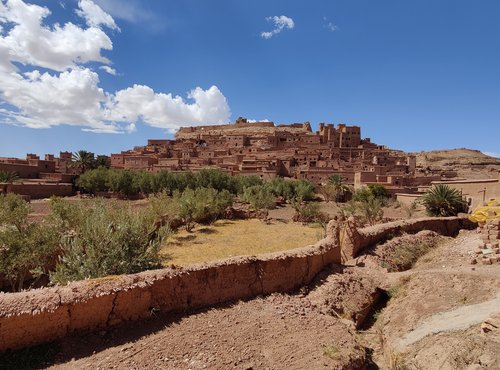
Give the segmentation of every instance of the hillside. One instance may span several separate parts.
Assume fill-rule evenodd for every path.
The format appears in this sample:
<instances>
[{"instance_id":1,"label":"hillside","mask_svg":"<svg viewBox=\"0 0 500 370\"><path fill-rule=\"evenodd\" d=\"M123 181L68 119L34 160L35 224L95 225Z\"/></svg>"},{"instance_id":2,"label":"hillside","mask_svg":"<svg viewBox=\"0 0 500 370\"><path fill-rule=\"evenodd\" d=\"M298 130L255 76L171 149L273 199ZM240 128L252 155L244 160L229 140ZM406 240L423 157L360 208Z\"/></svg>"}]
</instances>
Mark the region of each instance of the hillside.
<instances>
[{"instance_id":1,"label":"hillside","mask_svg":"<svg viewBox=\"0 0 500 370\"><path fill-rule=\"evenodd\" d=\"M497 178L500 167L500 159L488 156L477 150L462 148L459 149L443 150L438 150L426 152L422 152L408 153L416 156L417 162L417 169L424 171L456 171L458 176L472 179L476 178Z\"/></svg>"}]
</instances>

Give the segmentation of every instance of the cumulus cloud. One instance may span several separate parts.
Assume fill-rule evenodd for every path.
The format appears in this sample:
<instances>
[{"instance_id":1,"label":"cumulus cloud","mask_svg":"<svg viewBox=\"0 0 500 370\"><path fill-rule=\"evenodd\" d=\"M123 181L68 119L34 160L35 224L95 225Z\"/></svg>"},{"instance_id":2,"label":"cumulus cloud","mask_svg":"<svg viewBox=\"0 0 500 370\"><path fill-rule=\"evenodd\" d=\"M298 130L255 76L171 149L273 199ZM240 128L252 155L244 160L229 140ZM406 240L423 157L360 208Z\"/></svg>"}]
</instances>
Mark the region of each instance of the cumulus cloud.
<instances>
[{"instance_id":1,"label":"cumulus cloud","mask_svg":"<svg viewBox=\"0 0 500 370\"><path fill-rule=\"evenodd\" d=\"M112 42L99 26L116 27L112 18L89 0L80 0L78 13L87 21L88 29L69 23L50 27L42 25L43 20L51 13L47 8L25 3L21 0L0 1L0 25L8 26L7 31L0 32L0 115L0 122L34 128L48 128L60 125L80 126L83 130L102 133L134 132L137 128L137 121L148 125L173 131L184 125L211 124L225 123L229 122L230 110L226 98L215 85L205 90L198 87L189 92L186 99L169 93L156 92L148 86L138 85L114 92L107 92L101 87L98 73L83 64L89 61L104 63L99 69L116 76L116 70L107 65L109 61L100 54L103 49L112 50ZM23 71L16 67L16 62L24 65Z\"/></svg>"},{"instance_id":2,"label":"cumulus cloud","mask_svg":"<svg viewBox=\"0 0 500 370\"><path fill-rule=\"evenodd\" d=\"M215 85L206 90L198 87L188 93L188 97L193 103L186 102L182 97L163 93L155 93L150 87L142 85L133 85L135 86L119 91L110 98L106 113L109 120L123 122L135 122L141 120L154 127L167 129L173 131L179 128L179 123L186 125L194 125L206 123L227 123L230 115L230 111L225 97Z\"/></svg>"},{"instance_id":3,"label":"cumulus cloud","mask_svg":"<svg viewBox=\"0 0 500 370\"><path fill-rule=\"evenodd\" d=\"M277 34L281 33L284 29L293 29L295 25L293 19L283 15L279 16L275 16L265 18L269 22L274 24L275 28L271 31L262 32L261 37L268 39L272 37Z\"/></svg>"},{"instance_id":4,"label":"cumulus cloud","mask_svg":"<svg viewBox=\"0 0 500 370\"><path fill-rule=\"evenodd\" d=\"M103 70L107 73L113 75L114 77L117 73L115 69L109 66L105 65L104 66L100 66L99 69Z\"/></svg>"},{"instance_id":5,"label":"cumulus cloud","mask_svg":"<svg viewBox=\"0 0 500 370\"><path fill-rule=\"evenodd\" d=\"M0 1L0 23L13 25L9 31L0 36L0 68L14 70L13 62L17 62L22 64L47 68L59 71L63 71L70 67L74 67L78 64L93 61L104 63L110 62L101 55L101 50L112 50L112 43L108 36L99 28L93 27L83 29L72 23L67 23L62 26L55 24L52 28L42 25L43 20L51 13L48 9L37 5L27 4L20 0L10 0L5 3Z\"/></svg>"},{"instance_id":6,"label":"cumulus cloud","mask_svg":"<svg viewBox=\"0 0 500 370\"><path fill-rule=\"evenodd\" d=\"M89 0L80 0L78 6L79 4L79 9L75 10L77 14L86 20L87 25L90 27L99 27L102 25L112 29L120 31L113 18L109 14L105 12L97 5L93 2Z\"/></svg>"},{"instance_id":7,"label":"cumulus cloud","mask_svg":"<svg viewBox=\"0 0 500 370\"><path fill-rule=\"evenodd\" d=\"M328 29L329 31L334 32L340 29L339 28L339 27L330 21L327 17L323 17L324 24L324 28Z\"/></svg>"}]
</instances>

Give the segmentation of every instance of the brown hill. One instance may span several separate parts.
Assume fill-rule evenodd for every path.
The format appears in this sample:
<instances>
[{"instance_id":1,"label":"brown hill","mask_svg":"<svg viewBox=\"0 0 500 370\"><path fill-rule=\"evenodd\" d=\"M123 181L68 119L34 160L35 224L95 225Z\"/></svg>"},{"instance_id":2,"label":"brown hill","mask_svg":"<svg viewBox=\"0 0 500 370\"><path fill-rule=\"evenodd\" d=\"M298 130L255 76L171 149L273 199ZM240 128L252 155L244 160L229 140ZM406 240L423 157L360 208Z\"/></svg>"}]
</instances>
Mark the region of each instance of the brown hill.
<instances>
[{"instance_id":1,"label":"brown hill","mask_svg":"<svg viewBox=\"0 0 500 370\"><path fill-rule=\"evenodd\" d=\"M417 165L417 169L424 171L456 171L459 177L472 178L497 178L500 170L500 158L495 158L487 155L477 150L463 148L458 149L444 150L438 150L426 152L421 152L409 153L416 156Z\"/></svg>"}]
</instances>

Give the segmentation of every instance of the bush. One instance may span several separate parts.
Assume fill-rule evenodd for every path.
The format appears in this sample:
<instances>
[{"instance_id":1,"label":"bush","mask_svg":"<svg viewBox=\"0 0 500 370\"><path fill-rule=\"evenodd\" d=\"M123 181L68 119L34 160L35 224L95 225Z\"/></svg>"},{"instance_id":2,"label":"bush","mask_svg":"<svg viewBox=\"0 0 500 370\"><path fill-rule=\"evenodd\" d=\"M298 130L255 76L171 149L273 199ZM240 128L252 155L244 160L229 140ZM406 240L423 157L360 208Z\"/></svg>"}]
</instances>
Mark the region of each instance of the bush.
<instances>
[{"instance_id":1,"label":"bush","mask_svg":"<svg viewBox=\"0 0 500 370\"><path fill-rule=\"evenodd\" d=\"M357 200L352 200L346 203L344 207L340 210L346 216L352 216L356 217L361 224L365 224L374 225L383 218L383 210L384 202L379 198L371 196L361 201Z\"/></svg>"},{"instance_id":2,"label":"bush","mask_svg":"<svg viewBox=\"0 0 500 370\"><path fill-rule=\"evenodd\" d=\"M298 180L294 182L293 181L294 191L294 200L299 202L304 201L309 201L314 199L315 197L315 189L314 185L310 182L306 180Z\"/></svg>"},{"instance_id":3,"label":"bush","mask_svg":"<svg viewBox=\"0 0 500 370\"><path fill-rule=\"evenodd\" d=\"M231 188L235 191L233 194L242 196L243 195L246 188L249 187L263 184L263 180L260 177L252 175L253 176L232 176L231 179L231 184L232 182Z\"/></svg>"},{"instance_id":4,"label":"bush","mask_svg":"<svg viewBox=\"0 0 500 370\"><path fill-rule=\"evenodd\" d=\"M139 192L139 188L137 182L135 178L139 173L125 170L110 170L108 174L106 184L109 189L110 190L116 193L119 193L127 197L130 196L135 195Z\"/></svg>"},{"instance_id":5,"label":"bush","mask_svg":"<svg viewBox=\"0 0 500 370\"><path fill-rule=\"evenodd\" d=\"M382 185L378 185L374 185L364 186L354 192L352 200L360 202L365 202L369 200L369 198L376 198L382 201L383 204L386 205L388 200L390 197L388 191Z\"/></svg>"},{"instance_id":6,"label":"bush","mask_svg":"<svg viewBox=\"0 0 500 370\"><path fill-rule=\"evenodd\" d=\"M315 190L314 185L310 182L306 180L286 180L280 177L276 177L264 185L276 196L280 196L286 201L290 203L293 201L298 201L300 202L309 200L313 200L315 197Z\"/></svg>"},{"instance_id":7,"label":"bush","mask_svg":"<svg viewBox=\"0 0 500 370\"><path fill-rule=\"evenodd\" d=\"M96 192L102 192L108 190L108 175L110 171L103 167L93 170L87 171L80 175L77 181L77 186L81 189L91 194L96 194Z\"/></svg>"},{"instance_id":8,"label":"bush","mask_svg":"<svg viewBox=\"0 0 500 370\"><path fill-rule=\"evenodd\" d=\"M84 204L72 204L62 201L56 202L53 209L54 217L59 219L59 224L68 227L62 238L62 253L56 265L55 270L50 275L52 282L65 283L70 281L101 277L109 275L128 274L161 267L161 261L158 254L162 241L168 234L168 228L158 227L151 222L151 218L144 212L133 212L127 207L114 203L108 206L102 200L95 200Z\"/></svg>"},{"instance_id":9,"label":"bush","mask_svg":"<svg viewBox=\"0 0 500 370\"><path fill-rule=\"evenodd\" d=\"M323 186L323 194L326 194L325 198L328 202L331 199L335 200L335 202L345 202L348 195L352 193L351 187L345 183L345 179L340 175L336 174L329 177L327 184Z\"/></svg>"},{"instance_id":10,"label":"bush","mask_svg":"<svg viewBox=\"0 0 500 370\"><path fill-rule=\"evenodd\" d=\"M275 198L271 190L267 186L263 185L256 185L245 188L244 193L242 199L250 204L254 210L271 209L275 208L276 203Z\"/></svg>"},{"instance_id":11,"label":"bush","mask_svg":"<svg viewBox=\"0 0 500 370\"><path fill-rule=\"evenodd\" d=\"M218 191L212 188L199 188L197 189L187 189L183 192L175 191L173 198L176 215L181 218L187 231L191 231L195 222L212 222L221 217L226 209L232 205L233 199L232 195L226 190Z\"/></svg>"},{"instance_id":12,"label":"bush","mask_svg":"<svg viewBox=\"0 0 500 370\"><path fill-rule=\"evenodd\" d=\"M421 197L421 202L424 206L428 215L435 216L455 216L461 212L467 212L468 208L467 202L463 199L461 194L455 189L443 184L439 184L434 186L426 192L426 194Z\"/></svg>"},{"instance_id":13,"label":"bush","mask_svg":"<svg viewBox=\"0 0 500 370\"><path fill-rule=\"evenodd\" d=\"M12 290L17 291L22 290L28 278L38 278L47 272L59 249L59 235L56 228L48 222L34 223L28 223L29 205L18 195L9 194L0 197L0 273L9 281Z\"/></svg>"},{"instance_id":14,"label":"bush","mask_svg":"<svg viewBox=\"0 0 500 370\"><path fill-rule=\"evenodd\" d=\"M328 222L328 215L324 214L325 213L320 212L320 207L319 203L315 202L304 203L295 201L291 204L296 212L293 218L294 221L299 222L307 223L318 222L323 224Z\"/></svg>"}]
</instances>

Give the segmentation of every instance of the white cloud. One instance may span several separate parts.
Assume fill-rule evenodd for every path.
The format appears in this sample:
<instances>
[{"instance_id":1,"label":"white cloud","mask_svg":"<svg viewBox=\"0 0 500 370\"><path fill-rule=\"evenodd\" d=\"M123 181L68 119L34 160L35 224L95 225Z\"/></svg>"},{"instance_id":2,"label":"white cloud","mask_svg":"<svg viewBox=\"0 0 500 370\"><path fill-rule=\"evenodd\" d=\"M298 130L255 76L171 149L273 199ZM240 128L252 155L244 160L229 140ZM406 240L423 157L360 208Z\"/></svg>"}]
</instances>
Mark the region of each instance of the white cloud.
<instances>
[{"instance_id":1,"label":"white cloud","mask_svg":"<svg viewBox=\"0 0 500 370\"><path fill-rule=\"evenodd\" d=\"M327 29L333 32L339 30L339 27L335 25L331 22L328 22L325 26Z\"/></svg>"},{"instance_id":2,"label":"white cloud","mask_svg":"<svg viewBox=\"0 0 500 370\"><path fill-rule=\"evenodd\" d=\"M117 75L117 73L115 69L109 66L105 65L104 66L100 66L99 69L103 70L107 73L112 75L115 76Z\"/></svg>"},{"instance_id":3,"label":"white cloud","mask_svg":"<svg viewBox=\"0 0 500 370\"><path fill-rule=\"evenodd\" d=\"M148 86L138 85L111 93L99 86L99 74L82 64L89 61L110 63L100 55L101 49L112 50L112 42L97 25L112 24L109 19L90 16L93 10L85 12L94 26L84 29L71 23L60 26L56 24L51 28L42 25L42 21L51 13L47 8L25 3L21 0L9 0L8 2L0 1L0 24L8 24L11 29L4 35L0 33L0 122L34 128L48 128L60 125L80 126L83 130L102 133L134 132L137 128L137 121L148 125L173 131L184 125L228 123L230 111L226 98L215 85L204 91L200 86L189 92L187 100L169 93L156 92ZM102 64L99 68L111 74L116 74L115 69ZM19 71L14 62L19 62L26 65L24 72ZM40 72L39 67L52 69L54 72Z\"/></svg>"},{"instance_id":4,"label":"white cloud","mask_svg":"<svg viewBox=\"0 0 500 370\"><path fill-rule=\"evenodd\" d=\"M29 65L47 68L59 71L63 71L70 67L74 67L79 63L94 61L108 63L107 59L100 54L101 50L112 50L112 43L108 36L100 29L95 27L83 29L72 23L67 23L62 26L56 24L51 28L42 25L43 20L51 13L47 8L31 4L27 4L20 0L10 0L5 3L0 1L0 22L14 25L5 35L0 35L0 68L12 71L16 69L12 62L18 62L24 65Z\"/></svg>"},{"instance_id":5,"label":"white cloud","mask_svg":"<svg viewBox=\"0 0 500 370\"><path fill-rule=\"evenodd\" d=\"M141 28L156 31L164 29L166 24L165 16L161 17L149 10L138 0L94 0L100 7L115 18L120 19L135 24L140 24Z\"/></svg>"},{"instance_id":6,"label":"white cloud","mask_svg":"<svg viewBox=\"0 0 500 370\"><path fill-rule=\"evenodd\" d=\"M185 102L182 97L163 93L155 93L150 87L142 85L134 85L134 86L117 92L110 100L106 111L108 120L122 122L135 122L141 119L152 127L163 128L174 131L183 125L194 125L207 123L219 124L228 122L230 114L229 106L226 99L217 87L213 86L206 90L197 87L188 94L188 98L193 100L193 103Z\"/></svg>"},{"instance_id":7,"label":"white cloud","mask_svg":"<svg viewBox=\"0 0 500 370\"><path fill-rule=\"evenodd\" d=\"M256 119L247 119L247 122L251 123L262 122L271 122L270 120L266 119L254 120Z\"/></svg>"},{"instance_id":8,"label":"white cloud","mask_svg":"<svg viewBox=\"0 0 500 370\"><path fill-rule=\"evenodd\" d=\"M113 18L109 14L105 12L97 5L93 2L89 0L80 0L78 4L80 9L75 10L77 14L86 20L87 25L90 27L99 27L102 25L110 28L116 30L120 31Z\"/></svg>"},{"instance_id":9,"label":"white cloud","mask_svg":"<svg viewBox=\"0 0 500 370\"><path fill-rule=\"evenodd\" d=\"M283 15L279 16L277 16L267 17L266 20L273 23L275 27L272 31L263 32L261 33L261 37L268 39L277 34L281 32L285 29L293 29L295 25L293 19Z\"/></svg>"}]
</instances>

